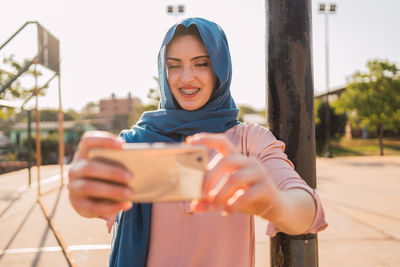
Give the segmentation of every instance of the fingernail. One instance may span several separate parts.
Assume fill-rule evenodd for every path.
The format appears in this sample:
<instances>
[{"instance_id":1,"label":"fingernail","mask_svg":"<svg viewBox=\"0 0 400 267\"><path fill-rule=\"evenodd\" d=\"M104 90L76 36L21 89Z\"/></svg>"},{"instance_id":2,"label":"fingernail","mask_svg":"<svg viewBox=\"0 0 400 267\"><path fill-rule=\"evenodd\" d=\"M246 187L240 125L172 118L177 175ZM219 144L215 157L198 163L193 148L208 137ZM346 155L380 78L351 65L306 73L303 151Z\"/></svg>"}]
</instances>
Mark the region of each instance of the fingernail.
<instances>
[{"instance_id":1,"label":"fingernail","mask_svg":"<svg viewBox=\"0 0 400 267\"><path fill-rule=\"evenodd\" d=\"M190 204L190 209L194 211L196 210L196 207L198 203L195 199L194 202L193 200Z\"/></svg>"},{"instance_id":2,"label":"fingernail","mask_svg":"<svg viewBox=\"0 0 400 267\"><path fill-rule=\"evenodd\" d=\"M219 190L215 188L212 189L212 190L208 192L207 197L209 199L214 199L216 195L217 195Z\"/></svg>"},{"instance_id":3,"label":"fingernail","mask_svg":"<svg viewBox=\"0 0 400 267\"><path fill-rule=\"evenodd\" d=\"M130 202L129 202L125 204L123 210L128 210L132 207L132 203Z\"/></svg>"},{"instance_id":4,"label":"fingernail","mask_svg":"<svg viewBox=\"0 0 400 267\"><path fill-rule=\"evenodd\" d=\"M230 214L226 211L224 210L222 211L221 212L221 216L225 217L229 215Z\"/></svg>"},{"instance_id":5,"label":"fingernail","mask_svg":"<svg viewBox=\"0 0 400 267\"><path fill-rule=\"evenodd\" d=\"M130 188L126 188L125 190L124 188L124 195L129 196L131 196L133 192Z\"/></svg>"},{"instance_id":6,"label":"fingernail","mask_svg":"<svg viewBox=\"0 0 400 267\"><path fill-rule=\"evenodd\" d=\"M128 180L132 179L132 174L128 172L124 172L124 178Z\"/></svg>"}]
</instances>

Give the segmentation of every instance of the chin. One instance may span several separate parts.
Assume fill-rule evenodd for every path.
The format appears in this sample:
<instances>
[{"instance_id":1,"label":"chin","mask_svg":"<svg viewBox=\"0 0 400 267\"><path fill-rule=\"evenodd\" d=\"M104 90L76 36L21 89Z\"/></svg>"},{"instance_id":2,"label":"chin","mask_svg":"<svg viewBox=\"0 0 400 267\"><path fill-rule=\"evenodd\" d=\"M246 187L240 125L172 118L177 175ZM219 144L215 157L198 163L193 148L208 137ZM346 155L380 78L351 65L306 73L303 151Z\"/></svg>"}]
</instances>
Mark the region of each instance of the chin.
<instances>
[{"instance_id":1,"label":"chin","mask_svg":"<svg viewBox=\"0 0 400 267\"><path fill-rule=\"evenodd\" d=\"M200 108L202 107L185 106L182 106L183 109L187 111L194 111L199 109Z\"/></svg>"}]
</instances>

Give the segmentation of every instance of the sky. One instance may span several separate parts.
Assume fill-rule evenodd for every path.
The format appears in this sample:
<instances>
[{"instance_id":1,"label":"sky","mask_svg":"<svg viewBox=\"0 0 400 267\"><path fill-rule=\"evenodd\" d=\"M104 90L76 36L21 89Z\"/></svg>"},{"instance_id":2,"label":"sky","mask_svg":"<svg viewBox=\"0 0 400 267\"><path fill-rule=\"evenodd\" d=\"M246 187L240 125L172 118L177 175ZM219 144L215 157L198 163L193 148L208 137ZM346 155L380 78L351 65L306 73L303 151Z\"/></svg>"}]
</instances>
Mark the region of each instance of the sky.
<instances>
[{"instance_id":1,"label":"sky","mask_svg":"<svg viewBox=\"0 0 400 267\"><path fill-rule=\"evenodd\" d=\"M3 2L0 19L0 43L2 43L22 25L27 21L36 20L60 41L61 65L61 89L63 108L79 110L89 102L107 98L113 93L119 98L127 97L128 93L141 98L144 103L148 103L147 94L150 88L156 88L156 83L153 77L157 75L157 55L164 35L171 25L186 17L203 17L219 24L224 30L228 38L232 58L233 74L231 89L232 95L237 104L244 104L259 108L265 107L266 91L265 55L266 29L265 1L257 0L157 0L147 1L117 0L113 1L93 0L78 1L40 0L16 0ZM357 70L366 71L366 61L373 59L386 59L400 65L400 0L336 0L337 12L328 16L329 22L329 47L330 89L346 85L349 77ZM314 86L315 94L326 90L325 81L325 32L324 15L318 13L318 4L325 1L312 1L312 34ZM13 53L17 59L33 58L37 50L36 28L32 24L24 30L0 52L0 60ZM53 79L45 96L39 98L39 108L58 108L58 81ZM174 5L181 4L185 5L186 13L180 16L167 15L166 8L170 4ZM52 72L39 66L44 75L39 80L39 85L43 84L52 76ZM33 79L23 79L22 84L27 87L33 84ZM34 100L27 104L34 106Z\"/></svg>"}]
</instances>

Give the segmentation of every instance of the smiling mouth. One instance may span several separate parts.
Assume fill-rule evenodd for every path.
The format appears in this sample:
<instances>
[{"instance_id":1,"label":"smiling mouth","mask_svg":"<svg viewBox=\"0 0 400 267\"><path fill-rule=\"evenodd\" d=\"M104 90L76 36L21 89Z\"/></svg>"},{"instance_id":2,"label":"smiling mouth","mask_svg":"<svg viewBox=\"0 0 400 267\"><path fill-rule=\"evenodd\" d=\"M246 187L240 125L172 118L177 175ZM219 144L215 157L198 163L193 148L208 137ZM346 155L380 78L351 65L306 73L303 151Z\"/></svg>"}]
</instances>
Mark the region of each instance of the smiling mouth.
<instances>
[{"instance_id":1,"label":"smiling mouth","mask_svg":"<svg viewBox=\"0 0 400 267\"><path fill-rule=\"evenodd\" d=\"M200 91L200 88L191 89L187 89L179 88L180 92L181 92L186 95L191 95L196 93Z\"/></svg>"}]
</instances>

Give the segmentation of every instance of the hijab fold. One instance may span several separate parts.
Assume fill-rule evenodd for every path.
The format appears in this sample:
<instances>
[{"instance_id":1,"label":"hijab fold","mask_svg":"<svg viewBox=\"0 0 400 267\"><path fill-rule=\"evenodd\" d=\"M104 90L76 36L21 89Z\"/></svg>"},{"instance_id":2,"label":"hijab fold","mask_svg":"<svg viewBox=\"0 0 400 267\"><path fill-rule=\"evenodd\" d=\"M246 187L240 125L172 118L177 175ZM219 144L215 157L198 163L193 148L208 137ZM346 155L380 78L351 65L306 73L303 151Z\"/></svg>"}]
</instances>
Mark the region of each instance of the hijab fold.
<instances>
[{"instance_id":1,"label":"hijab fold","mask_svg":"<svg viewBox=\"0 0 400 267\"><path fill-rule=\"evenodd\" d=\"M163 41L158 57L158 69L161 99L158 110L144 113L136 125L129 130L123 130L120 135L127 143L152 142L180 142L187 136L202 132L221 133L240 123L237 120L238 111L230 93L230 87L232 71L230 54L226 37L223 31L216 23L200 18L188 18L170 28ZM210 56L211 64L219 82L212 94L209 101L200 109L193 111L180 110L175 106L173 96L169 88L166 73L166 45L172 40L176 27L180 24L188 28L191 24L196 26ZM145 267L148 253L151 227L151 203L135 203L131 209L122 213L117 222L117 232L113 244L109 264L113 267Z\"/></svg>"}]
</instances>

